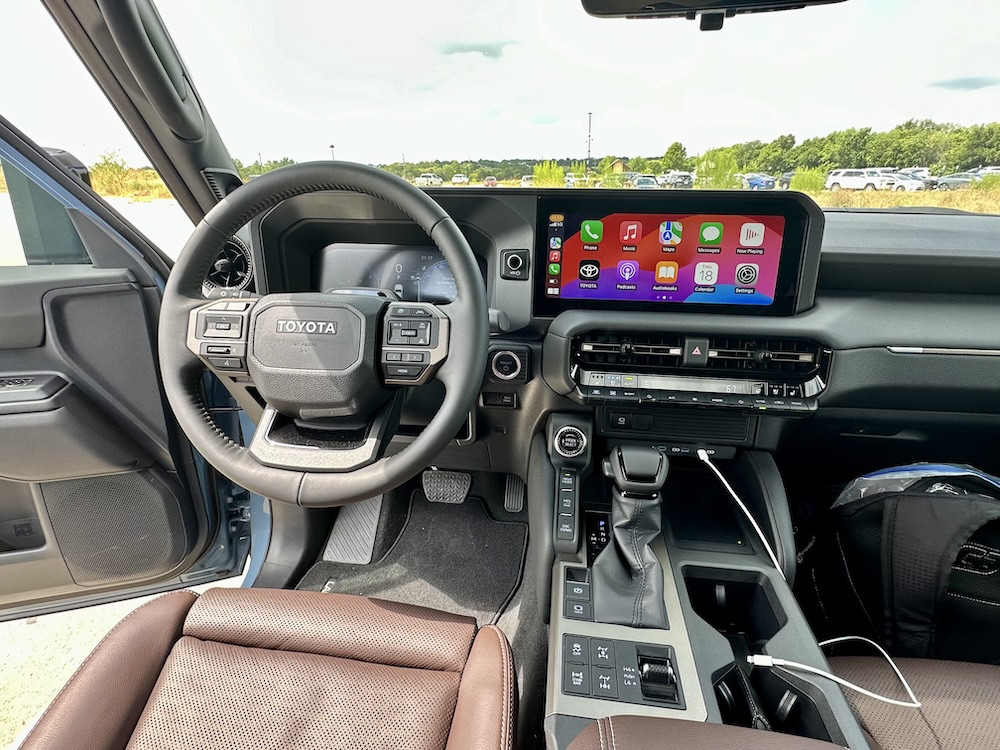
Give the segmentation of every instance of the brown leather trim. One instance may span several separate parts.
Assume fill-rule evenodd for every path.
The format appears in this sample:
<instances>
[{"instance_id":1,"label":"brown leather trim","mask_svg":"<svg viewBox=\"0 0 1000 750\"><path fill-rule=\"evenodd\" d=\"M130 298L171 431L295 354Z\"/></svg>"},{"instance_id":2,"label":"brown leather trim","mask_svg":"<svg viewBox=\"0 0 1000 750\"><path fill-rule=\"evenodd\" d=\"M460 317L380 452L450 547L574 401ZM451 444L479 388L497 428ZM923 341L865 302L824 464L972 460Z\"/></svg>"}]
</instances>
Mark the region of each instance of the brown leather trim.
<instances>
[{"instance_id":1,"label":"brown leather trim","mask_svg":"<svg viewBox=\"0 0 1000 750\"><path fill-rule=\"evenodd\" d=\"M514 722L517 700L516 679L509 645L502 631L493 625L482 628L476 637L459 687L458 698L446 750L512 750L514 743Z\"/></svg>"},{"instance_id":2,"label":"brown leather trim","mask_svg":"<svg viewBox=\"0 0 1000 750\"><path fill-rule=\"evenodd\" d=\"M89 750L120 750L126 746L173 645L180 638L185 617L198 597L190 591L179 591L161 596L136 609L119 623L101 642L84 662L39 720L22 745L22 750L85 748Z\"/></svg>"},{"instance_id":3,"label":"brown leather trim","mask_svg":"<svg viewBox=\"0 0 1000 750\"><path fill-rule=\"evenodd\" d=\"M743 750L836 750L839 746L829 743L782 734L722 725L672 719L620 715L603 718L588 726L570 745L568 750L720 750L729 748Z\"/></svg>"},{"instance_id":4,"label":"brown leather trim","mask_svg":"<svg viewBox=\"0 0 1000 750\"><path fill-rule=\"evenodd\" d=\"M184 634L196 638L255 648L318 654L394 666L461 672L465 665L476 629L475 620L421 607L349 595L267 589L217 589L208 590L192 608L184 626Z\"/></svg>"}]
</instances>

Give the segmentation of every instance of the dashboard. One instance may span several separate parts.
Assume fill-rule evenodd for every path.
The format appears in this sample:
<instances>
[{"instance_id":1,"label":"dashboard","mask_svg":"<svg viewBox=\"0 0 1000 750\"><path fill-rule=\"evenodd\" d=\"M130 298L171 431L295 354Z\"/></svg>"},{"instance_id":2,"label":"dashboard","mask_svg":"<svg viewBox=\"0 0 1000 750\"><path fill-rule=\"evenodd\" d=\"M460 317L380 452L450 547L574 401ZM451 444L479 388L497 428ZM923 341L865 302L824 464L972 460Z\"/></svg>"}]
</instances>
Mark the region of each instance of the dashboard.
<instances>
[{"instance_id":1,"label":"dashboard","mask_svg":"<svg viewBox=\"0 0 1000 750\"><path fill-rule=\"evenodd\" d=\"M973 422L1000 416L1000 247L1000 217L920 213L820 211L809 199L792 193L441 188L426 191L455 219L477 257L487 292L492 328L487 374L459 464L523 472L524 447L552 409L591 412L602 434L678 445L691 444L817 451L796 457L803 467L837 458L854 474L883 465L888 447L898 460L975 460L977 452L996 441L973 428ZM332 192L295 197L254 221L248 232L257 292L312 292L366 286L389 290L404 300L446 304L456 293L450 270L424 233L394 207L366 195ZM414 430L436 407L431 385L413 398ZM596 260L601 265L597 289L585 287L580 264ZM700 263L717 264L718 281L698 274ZM758 266L736 277L744 263Z\"/></svg>"}]
</instances>

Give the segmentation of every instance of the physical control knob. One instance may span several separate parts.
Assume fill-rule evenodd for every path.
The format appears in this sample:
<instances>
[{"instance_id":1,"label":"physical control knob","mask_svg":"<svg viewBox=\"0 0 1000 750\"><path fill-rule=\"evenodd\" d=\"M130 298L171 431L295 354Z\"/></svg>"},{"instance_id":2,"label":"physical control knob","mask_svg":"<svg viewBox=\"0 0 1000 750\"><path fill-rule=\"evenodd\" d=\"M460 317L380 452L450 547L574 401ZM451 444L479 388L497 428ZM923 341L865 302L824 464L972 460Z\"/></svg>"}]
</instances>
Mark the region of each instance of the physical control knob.
<instances>
[{"instance_id":1,"label":"physical control knob","mask_svg":"<svg viewBox=\"0 0 1000 750\"><path fill-rule=\"evenodd\" d=\"M583 454L586 449L587 443L587 439L583 431L574 426L566 425L557 430L554 436L554 450L561 456L565 458L575 458Z\"/></svg>"}]
</instances>

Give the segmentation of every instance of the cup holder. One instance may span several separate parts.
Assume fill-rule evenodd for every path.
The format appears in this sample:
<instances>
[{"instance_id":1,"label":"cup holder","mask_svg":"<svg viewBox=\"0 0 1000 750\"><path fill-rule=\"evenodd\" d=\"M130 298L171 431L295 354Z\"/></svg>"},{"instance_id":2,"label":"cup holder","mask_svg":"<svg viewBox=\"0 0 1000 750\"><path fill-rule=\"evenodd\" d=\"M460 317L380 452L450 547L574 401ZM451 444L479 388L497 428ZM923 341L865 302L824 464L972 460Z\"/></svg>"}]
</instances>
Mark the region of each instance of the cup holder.
<instances>
[{"instance_id":1,"label":"cup holder","mask_svg":"<svg viewBox=\"0 0 1000 750\"><path fill-rule=\"evenodd\" d=\"M711 568L685 567L683 574L693 611L724 637L732 650L733 661L713 676L713 684L723 723L804 736L827 741L831 739L813 696L818 692L811 685L789 673L752 667L745 658L752 653L768 653L767 644L789 621L778 600L771 581L759 572Z\"/></svg>"}]
</instances>

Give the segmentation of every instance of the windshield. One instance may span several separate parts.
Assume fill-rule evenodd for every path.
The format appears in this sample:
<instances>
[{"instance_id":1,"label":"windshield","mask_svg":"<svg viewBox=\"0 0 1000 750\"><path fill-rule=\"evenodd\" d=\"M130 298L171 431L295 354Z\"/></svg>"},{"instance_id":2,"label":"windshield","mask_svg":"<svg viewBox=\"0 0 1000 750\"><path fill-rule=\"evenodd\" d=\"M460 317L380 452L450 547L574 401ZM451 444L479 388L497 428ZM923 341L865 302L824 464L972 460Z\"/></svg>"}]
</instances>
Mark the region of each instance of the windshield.
<instances>
[{"instance_id":1,"label":"windshield","mask_svg":"<svg viewBox=\"0 0 1000 750\"><path fill-rule=\"evenodd\" d=\"M578 0L516 0L353 3L195 0L161 0L157 6L224 140L246 177L291 161L334 159L374 164L426 186L463 189L497 181L497 187L648 188L644 175L692 174L691 180L653 179L657 189L802 190L824 206L871 208L922 206L1000 213L1000 174L955 184L934 184L938 178L1000 165L1000 74L995 63L1000 25L1000 5L972 0L855 0L785 12L729 18L720 32L701 32L697 23L683 20L610 20L588 17ZM933 19L932 44L923 55L886 55L885 39L929 38L928 19ZM901 190L893 170L918 169L930 179L918 190ZM116 145L90 142L85 150L97 154Z\"/></svg>"}]
</instances>

